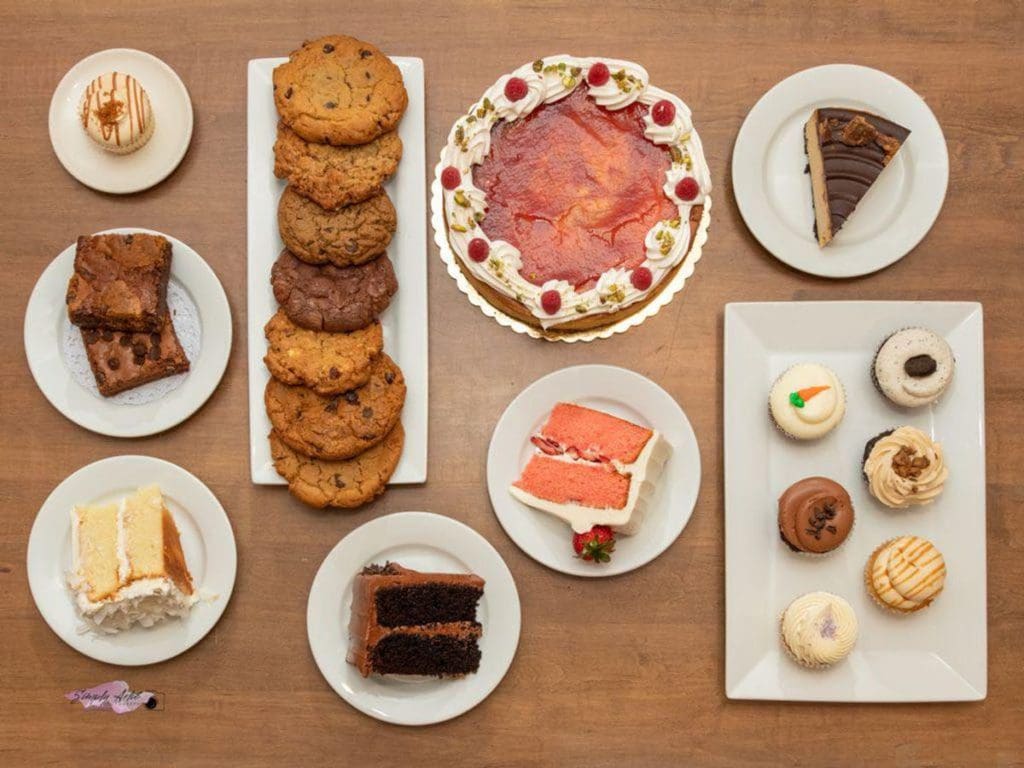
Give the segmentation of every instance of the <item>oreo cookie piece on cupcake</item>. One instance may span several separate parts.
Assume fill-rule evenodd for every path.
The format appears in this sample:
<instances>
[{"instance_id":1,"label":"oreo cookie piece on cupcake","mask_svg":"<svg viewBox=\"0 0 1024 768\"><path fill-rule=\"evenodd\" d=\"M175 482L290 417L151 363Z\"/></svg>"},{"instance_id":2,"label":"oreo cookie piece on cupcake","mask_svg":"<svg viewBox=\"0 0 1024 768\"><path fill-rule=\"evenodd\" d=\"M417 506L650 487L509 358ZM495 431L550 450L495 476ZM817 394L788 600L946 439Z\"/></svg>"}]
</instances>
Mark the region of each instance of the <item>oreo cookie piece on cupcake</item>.
<instances>
[{"instance_id":1,"label":"oreo cookie piece on cupcake","mask_svg":"<svg viewBox=\"0 0 1024 768\"><path fill-rule=\"evenodd\" d=\"M909 408L921 407L933 403L945 392L953 377L955 362L952 350L944 338L930 330L918 327L901 329L887 337L876 353L871 370L872 379L879 392L896 405Z\"/></svg>"}]
</instances>

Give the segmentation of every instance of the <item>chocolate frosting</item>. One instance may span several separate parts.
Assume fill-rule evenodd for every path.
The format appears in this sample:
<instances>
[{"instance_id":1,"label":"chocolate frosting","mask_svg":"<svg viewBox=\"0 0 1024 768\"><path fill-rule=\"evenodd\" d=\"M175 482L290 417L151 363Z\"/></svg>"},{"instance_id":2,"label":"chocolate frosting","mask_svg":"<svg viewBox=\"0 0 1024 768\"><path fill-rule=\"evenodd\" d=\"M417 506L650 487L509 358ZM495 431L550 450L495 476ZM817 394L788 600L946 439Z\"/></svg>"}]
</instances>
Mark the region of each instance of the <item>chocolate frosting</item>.
<instances>
[{"instance_id":1,"label":"chocolate frosting","mask_svg":"<svg viewBox=\"0 0 1024 768\"><path fill-rule=\"evenodd\" d=\"M481 633L480 625L467 622L455 622L448 624L434 624L415 627L382 627L377 620L376 593L382 589L398 586L410 586L430 584L465 585L483 589L485 581L474 574L425 573L406 568L397 563L388 562L384 565L374 564L365 567L355 578L349 628L349 646L347 661L357 667L362 676L367 677L372 673L372 652L375 645L385 636L395 633L420 633L473 636L479 637Z\"/></svg>"},{"instance_id":2,"label":"chocolate frosting","mask_svg":"<svg viewBox=\"0 0 1024 768\"><path fill-rule=\"evenodd\" d=\"M823 108L818 110L818 133L824 168L833 233L838 232L864 195L910 134L908 129L884 118L862 111L839 108Z\"/></svg>"},{"instance_id":3,"label":"chocolate frosting","mask_svg":"<svg viewBox=\"0 0 1024 768\"><path fill-rule=\"evenodd\" d=\"M823 477L809 477L794 483L779 498L778 524L782 540L794 551L817 554L825 553L837 548L847 537L854 523L854 511L848 492L833 480Z\"/></svg>"}]
</instances>

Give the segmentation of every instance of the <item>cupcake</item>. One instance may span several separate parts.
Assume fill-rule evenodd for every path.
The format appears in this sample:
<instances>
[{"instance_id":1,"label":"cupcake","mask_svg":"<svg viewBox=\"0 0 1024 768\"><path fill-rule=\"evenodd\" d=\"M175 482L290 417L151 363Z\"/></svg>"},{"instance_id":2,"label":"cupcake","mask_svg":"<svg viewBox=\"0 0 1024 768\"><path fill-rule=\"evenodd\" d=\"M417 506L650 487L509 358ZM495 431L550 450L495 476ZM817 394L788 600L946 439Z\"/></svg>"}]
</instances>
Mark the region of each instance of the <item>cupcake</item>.
<instances>
[{"instance_id":1,"label":"cupcake","mask_svg":"<svg viewBox=\"0 0 1024 768\"><path fill-rule=\"evenodd\" d=\"M802 666L813 669L825 669L846 658L854 647L858 633L857 617L849 603L837 595L821 591L809 593L795 599L783 612L780 623L781 642L789 656Z\"/></svg>"},{"instance_id":2,"label":"cupcake","mask_svg":"<svg viewBox=\"0 0 1024 768\"><path fill-rule=\"evenodd\" d=\"M783 493L778 502L778 526L781 539L792 551L813 556L825 555L837 549L847 538L854 524L854 510L848 493L841 485L826 477L809 477L796 482Z\"/></svg>"},{"instance_id":3,"label":"cupcake","mask_svg":"<svg viewBox=\"0 0 1024 768\"><path fill-rule=\"evenodd\" d=\"M923 432L911 426L903 426L880 434L868 441L865 447L862 470L870 492L881 503L891 508L900 509L931 503L942 491L949 472L944 462L941 444L933 441Z\"/></svg>"},{"instance_id":4,"label":"cupcake","mask_svg":"<svg viewBox=\"0 0 1024 768\"><path fill-rule=\"evenodd\" d=\"M945 339L930 330L919 328L908 328L893 333L882 343L873 361L871 373L876 389L896 405L911 408L927 405L937 400L949 385L953 377L955 362L952 351Z\"/></svg>"},{"instance_id":5,"label":"cupcake","mask_svg":"<svg viewBox=\"0 0 1024 768\"><path fill-rule=\"evenodd\" d=\"M148 142L154 132L155 122L149 96L136 79L130 75L114 71L101 75L90 82L83 95L80 105L80 116L83 128L94 143L109 152L116 154L127 154L138 150Z\"/></svg>"},{"instance_id":6,"label":"cupcake","mask_svg":"<svg viewBox=\"0 0 1024 768\"><path fill-rule=\"evenodd\" d=\"M869 556L865 570L865 581L869 595L880 606L889 611L900 614L906 614L919 611L931 604L944 588L946 569L943 556L930 541L916 536L902 536L883 543Z\"/></svg>"},{"instance_id":7,"label":"cupcake","mask_svg":"<svg viewBox=\"0 0 1024 768\"><path fill-rule=\"evenodd\" d=\"M775 381L769 396L769 409L776 426L789 437L801 440L811 440L823 437L840 423L845 413L845 393L839 378L831 369L817 363L803 363L792 366Z\"/></svg>"}]
</instances>

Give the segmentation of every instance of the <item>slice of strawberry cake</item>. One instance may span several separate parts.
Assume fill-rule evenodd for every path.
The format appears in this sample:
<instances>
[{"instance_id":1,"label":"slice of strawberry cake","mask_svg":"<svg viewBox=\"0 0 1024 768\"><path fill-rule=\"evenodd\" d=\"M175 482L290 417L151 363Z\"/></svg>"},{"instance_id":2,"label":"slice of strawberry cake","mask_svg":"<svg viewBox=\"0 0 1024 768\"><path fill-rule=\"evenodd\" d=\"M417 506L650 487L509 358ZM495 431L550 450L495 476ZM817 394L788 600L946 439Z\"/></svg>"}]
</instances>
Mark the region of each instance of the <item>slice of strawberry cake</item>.
<instances>
[{"instance_id":1,"label":"slice of strawberry cake","mask_svg":"<svg viewBox=\"0 0 1024 768\"><path fill-rule=\"evenodd\" d=\"M531 440L538 450L531 458L520 477L510 488L511 494L521 502L565 520L576 533L587 533L595 526L606 526L623 535L634 535L641 525L645 509L655 489L655 484L671 452L671 447L660 433L603 412L571 403L560 403L555 406L546 423Z\"/></svg>"}]
</instances>

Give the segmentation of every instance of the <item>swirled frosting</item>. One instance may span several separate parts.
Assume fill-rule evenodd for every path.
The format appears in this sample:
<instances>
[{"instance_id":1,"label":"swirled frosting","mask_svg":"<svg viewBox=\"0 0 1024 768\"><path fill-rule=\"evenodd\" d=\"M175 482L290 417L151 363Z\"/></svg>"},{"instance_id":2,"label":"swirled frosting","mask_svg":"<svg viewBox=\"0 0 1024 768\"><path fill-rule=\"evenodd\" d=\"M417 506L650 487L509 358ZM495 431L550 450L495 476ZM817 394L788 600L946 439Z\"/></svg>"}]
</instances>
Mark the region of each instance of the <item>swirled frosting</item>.
<instances>
[{"instance_id":1,"label":"swirled frosting","mask_svg":"<svg viewBox=\"0 0 1024 768\"><path fill-rule=\"evenodd\" d=\"M882 503L891 508L902 508L930 503L941 493L948 476L948 469L944 462L941 444L933 441L927 434L911 426L902 426L869 442L863 469L871 494Z\"/></svg>"},{"instance_id":2,"label":"swirled frosting","mask_svg":"<svg viewBox=\"0 0 1024 768\"><path fill-rule=\"evenodd\" d=\"M650 85L647 70L631 61L556 55L527 64L502 77L452 126L437 169L438 179L445 168L458 169L461 183L451 189L441 186L449 243L465 271L491 288L518 301L530 311L544 329L597 314L614 312L649 296L686 257L690 247L690 211L696 206L706 204L711 187L710 175L689 108L677 97ZM522 265L522 254L508 241L489 238L481 225L487 214L487 198L473 183L473 172L491 153L491 130L497 122L524 119L542 106L562 100L584 84L590 67L599 61L607 65L610 75L606 83L586 86L587 95L604 108L616 112L636 103L646 108L642 122L643 136L654 144L668 148L671 159L665 172L663 193L678 214L659 221L646 233L642 263L630 270L614 269L579 287L560 280L553 287L530 280L508 265L509 248L515 251ZM468 256L469 242L478 238L490 245L490 252L501 251L507 257L476 262ZM670 100L676 111L671 123L659 126L649 115L649 108L662 99ZM680 181L689 176L697 182L698 193L692 200L680 200L675 191ZM505 96L505 86L513 76L526 83L526 95L514 101ZM553 313L544 308L540 297L546 290L558 290L561 306ZM632 281L632 273L638 269L650 270L650 278Z\"/></svg>"},{"instance_id":3,"label":"swirled frosting","mask_svg":"<svg viewBox=\"0 0 1024 768\"><path fill-rule=\"evenodd\" d=\"M955 362L951 348L944 338L929 330L921 328L908 328L892 334L882 345L876 355L873 367L874 378L881 392L895 404L906 407L918 407L932 403L946 390L952 380Z\"/></svg>"},{"instance_id":4,"label":"swirled frosting","mask_svg":"<svg viewBox=\"0 0 1024 768\"><path fill-rule=\"evenodd\" d=\"M944 588L946 570L944 558L930 541L916 536L903 536L884 543L874 552L868 562L866 573L867 584L873 598L885 607L904 613L914 612L929 605Z\"/></svg>"},{"instance_id":5,"label":"swirled frosting","mask_svg":"<svg viewBox=\"0 0 1024 768\"><path fill-rule=\"evenodd\" d=\"M772 417L783 432L794 438L804 440L820 438L837 426L845 414L845 393L837 375L828 367L815 363L803 363L792 366L775 381L769 396L769 406Z\"/></svg>"},{"instance_id":6,"label":"swirled frosting","mask_svg":"<svg viewBox=\"0 0 1024 768\"><path fill-rule=\"evenodd\" d=\"M822 554L834 550L844 542L852 529L854 521L854 510L849 495L841 485L831 479L823 477L808 477L794 483L779 497L778 510L778 523L782 539L792 550L805 553Z\"/></svg>"},{"instance_id":7,"label":"swirled frosting","mask_svg":"<svg viewBox=\"0 0 1024 768\"><path fill-rule=\"evenodd\" d=\"M839 596L826 592L812 592L799 597L790 604L783 614L781 622L781 635L786 648L797 662L805 666L816 668L826 667L841 661L851 652L857 640L858 626L856 615L848 602Z\"/></svg>"}]
</instances>

